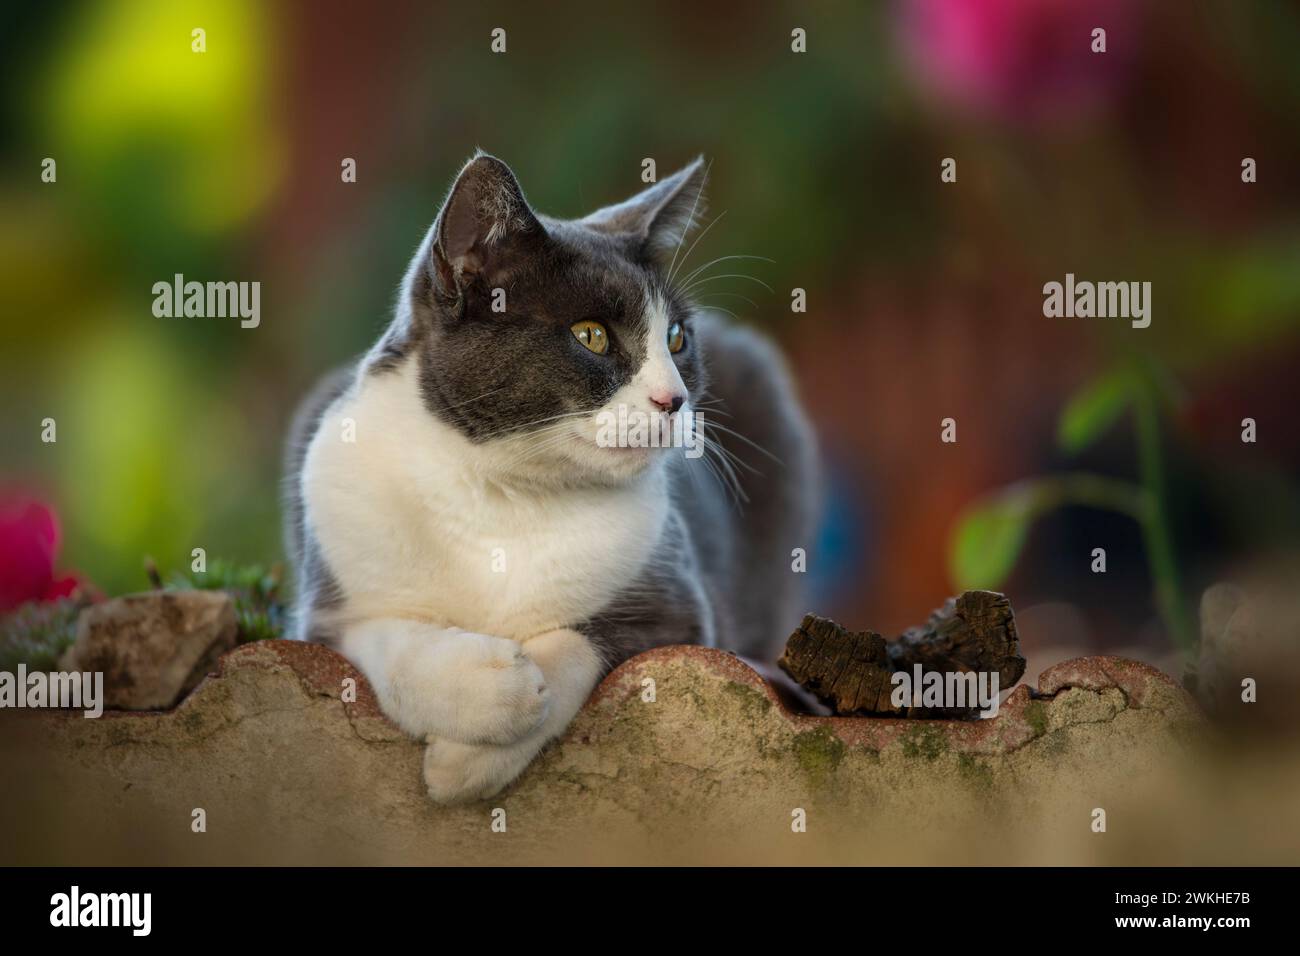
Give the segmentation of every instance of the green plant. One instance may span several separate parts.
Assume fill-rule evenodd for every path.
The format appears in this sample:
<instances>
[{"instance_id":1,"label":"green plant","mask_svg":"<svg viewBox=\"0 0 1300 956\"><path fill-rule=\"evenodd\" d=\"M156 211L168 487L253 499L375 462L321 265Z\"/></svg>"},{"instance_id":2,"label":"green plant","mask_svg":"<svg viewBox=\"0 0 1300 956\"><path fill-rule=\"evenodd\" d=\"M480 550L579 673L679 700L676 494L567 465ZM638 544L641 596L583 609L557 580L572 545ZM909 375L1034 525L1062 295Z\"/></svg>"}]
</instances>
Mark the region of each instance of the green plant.
<instances>
[{"instance_id":1,"label":"green plant","mask_svg":"<svg viewBox=\"0 0 1300 956\"><path fill-rule=\"evenodd\" d=\"M280 591L280 570L278 566L268 569L259 564L240 565L230 561L215 559L209 563L206 572L174 571L164 584L150 565L150 576L155 585L178 590L191 589L226 590L234 597L239 627L239 640L240 644L258 640L279 638L282 634L285 621L285 610Z\"/></svg>"},{"instance_id":2,"label":"green plant","mask_svg":"<svg viewBox=\"0 0 1300 956\"><path fill-rule=\"evenodd\" d=\"M1058 440L1063 450L1074 455L1089 447L1127 411L1133 412L1138 470L1137 483L1084 472L1070 472L1027 479L1006 487L969 507L960 518L950 544L950 568L953 579L961 588L997 588L1009 576L1023 548L1031 523L1043 514L1066 505L1080 505L1113 511L1133 517L1141 529L1153 581L1155 602L1170 635L1184 653L1190 656L1196 645L1195 631L1182 589L1165 504L1165 479L1160 434L1160 412L1177 401L1178 390L1163 369L1147 359L1132 357L1084 387L1066 405L1058 421Z\"/></svg>"},{"instance_id":3,"label":"green plant","mask_svg":"<svg viewBox=\"0 0 1300 956\"><path fill-rule=\"evenodd\" d=\"M21 663L33 671L47 671L56 669L59 658L75 640L77 619L87 602L80 598L65 598L55 601L26 603L0 619L0 670L14 672Z\"/></svg>"}]
</instances>

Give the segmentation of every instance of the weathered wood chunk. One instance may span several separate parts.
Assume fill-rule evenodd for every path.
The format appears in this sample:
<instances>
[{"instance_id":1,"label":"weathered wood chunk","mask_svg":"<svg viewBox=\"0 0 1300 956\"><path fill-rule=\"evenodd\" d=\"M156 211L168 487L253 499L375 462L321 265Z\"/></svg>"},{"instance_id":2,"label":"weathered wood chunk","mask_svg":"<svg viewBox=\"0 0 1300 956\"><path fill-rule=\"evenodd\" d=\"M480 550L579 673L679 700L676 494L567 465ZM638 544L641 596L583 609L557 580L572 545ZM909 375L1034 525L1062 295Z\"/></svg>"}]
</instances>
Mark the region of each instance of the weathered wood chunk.
<instances>
[{"instance_id":1,"label":"weathered wood chunk","mask_svg":"<svg viewBox=\"0 0 1300 956\"><path fill-rule=\"evenodd\" d=\"M1012 609L1006 595L989 591L968 591L955 598L949 598L942 607L934 611L926 623L909 629L896 641L889 644L889 653L895 669L909 669L919 662L925 670L998 673L1002 690L1013 686L1023 675L1026 662L1018 653L1018 637Z\"/></svg>"},{"instance_id":2,"label":"weathered wood chunk","mask_svg":"<svg viewBox=\"0 0 1300 956\"><path fill-rule=\"evenodd\" d=\"M826 703L837 713L874 712L882 706L889 708L891 666L884 638L875 632L850 632L833 621L809 613L788 641L778 665L797 682Z\"/></svg>"},{"instance_id":3,"label":"weathered wood chunk","mask_svg":"<svg viewBox=\"0 0 1300 956\"><path fill-rule=\"evenodd\" d=\"M1010 688L1023 676L1025 661L1018 652L1018 639L1012 609L1005 595L987 591L967 591L933 612L925 624L911 628L895 641L887 642L879 633L850 631L833 621L809 614L789 639L778 664L793 679L833 709L836 714L903 714L914 717L971 716L975 709L928 709L893 705L891 698L894 687L890 677L897 671L911 672L918 663L924 672L997 673L1000 689Z\"/></svg>"}]
</instances>

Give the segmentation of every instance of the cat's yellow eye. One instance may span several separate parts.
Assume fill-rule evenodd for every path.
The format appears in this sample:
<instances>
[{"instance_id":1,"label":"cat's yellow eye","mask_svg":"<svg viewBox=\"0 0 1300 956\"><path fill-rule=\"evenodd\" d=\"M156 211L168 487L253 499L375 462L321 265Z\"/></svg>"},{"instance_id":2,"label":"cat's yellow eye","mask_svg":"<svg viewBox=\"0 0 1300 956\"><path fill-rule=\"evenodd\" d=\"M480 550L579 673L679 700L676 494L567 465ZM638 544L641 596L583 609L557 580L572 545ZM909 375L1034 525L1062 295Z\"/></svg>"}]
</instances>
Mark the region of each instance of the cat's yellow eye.
<instances>
[{"instance_id":1,"label":"cat's yellow eye","mask_svg":"<svg viewBox=\"0 0 1300 956\"><path fill-rule=\"evenodd\" d=\"M681 322L674 322L668 327L667 337L667 341L670 352L675 353L681 351L685 344L685 332Z\"/></svg>"},{"instance_id":2,"label":"cat's yellow eye","mask_svg":"<svg viewBox=\"0 0 1300 956\"><path fill-rule=\"evenodd\" d=\"M583 320L572 325L571 330L574 335L583 346L594 353L601 355L605 354L608 348L608 337L605 329L600 323L589 320Z\"/></svg>"}]
</instances>

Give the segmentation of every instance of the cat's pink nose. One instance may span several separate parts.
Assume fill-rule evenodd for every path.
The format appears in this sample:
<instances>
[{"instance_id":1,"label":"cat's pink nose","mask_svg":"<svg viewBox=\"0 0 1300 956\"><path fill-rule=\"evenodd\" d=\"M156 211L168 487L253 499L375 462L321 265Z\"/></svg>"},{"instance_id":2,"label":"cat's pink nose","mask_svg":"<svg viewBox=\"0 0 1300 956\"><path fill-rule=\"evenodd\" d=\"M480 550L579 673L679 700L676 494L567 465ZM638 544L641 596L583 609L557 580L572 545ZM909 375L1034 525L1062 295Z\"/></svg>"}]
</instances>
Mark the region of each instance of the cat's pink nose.
<instances>
[{"instance_id":1,"label":"cat's pink nose","mask_svg":"<svg viewBox=\"0 0 1300 956\"><path fill-rule=\"evenodd\" d=\"M685 395L665 391L663 392L655 392L650 395L650 400L652 404L662 411L672 414L677 412L685 402Z\"/></svg>"}]
</instances>

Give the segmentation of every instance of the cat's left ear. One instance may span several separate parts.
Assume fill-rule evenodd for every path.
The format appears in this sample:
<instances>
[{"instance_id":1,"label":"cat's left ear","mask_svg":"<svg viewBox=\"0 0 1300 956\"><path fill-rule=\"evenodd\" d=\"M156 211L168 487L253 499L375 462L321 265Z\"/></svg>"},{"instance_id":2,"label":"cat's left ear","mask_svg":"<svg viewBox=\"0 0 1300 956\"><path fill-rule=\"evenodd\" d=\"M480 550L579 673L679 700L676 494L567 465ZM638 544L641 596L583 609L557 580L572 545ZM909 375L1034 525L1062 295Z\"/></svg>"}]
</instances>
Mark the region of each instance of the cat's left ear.
<instances>
[{"instance_id":1,"label":"cat's left ear","mask_svg":"<svg viewBox=\"0 0 1300 956\"><path fill-rule=\"evenodd\" d=\"M434 280L444 295L454 298L476 277L490 279L508 267L512 258L526 252L529 243L545 236L545 230L527 202L514 174L504 162L481 151L461 170L437 218L431 254Z\"/></svg>"},{"instance_id":2,"label":"cat's left ear","mask_svg":"<svg viewBox=\"0 0 1300 956\"><path fill-rule=\"evenodd\" d=\"M699 157L687 166L622 203L600 209L581 220L589 227L613 234L625 234L640 239L650 256L666 263L679 247L684 237L704 214L705 204L703 193L707 177L707 169L703 157Z\"/></svg>"}]
</instances>

